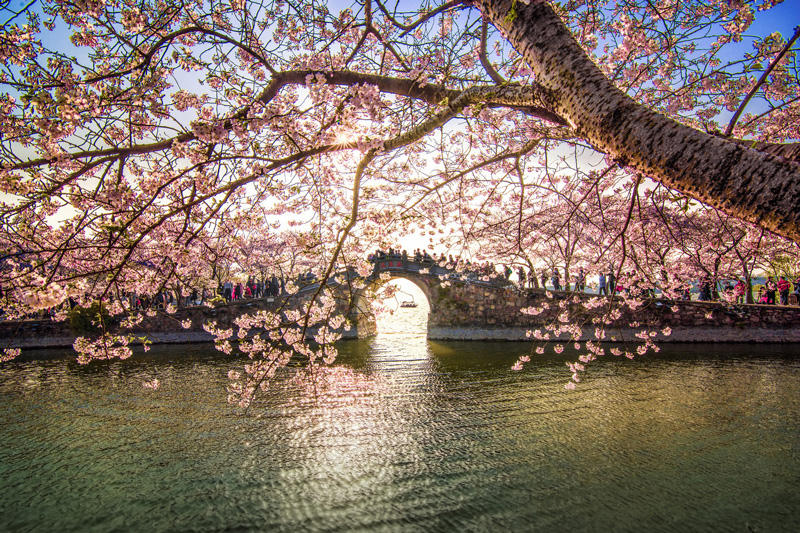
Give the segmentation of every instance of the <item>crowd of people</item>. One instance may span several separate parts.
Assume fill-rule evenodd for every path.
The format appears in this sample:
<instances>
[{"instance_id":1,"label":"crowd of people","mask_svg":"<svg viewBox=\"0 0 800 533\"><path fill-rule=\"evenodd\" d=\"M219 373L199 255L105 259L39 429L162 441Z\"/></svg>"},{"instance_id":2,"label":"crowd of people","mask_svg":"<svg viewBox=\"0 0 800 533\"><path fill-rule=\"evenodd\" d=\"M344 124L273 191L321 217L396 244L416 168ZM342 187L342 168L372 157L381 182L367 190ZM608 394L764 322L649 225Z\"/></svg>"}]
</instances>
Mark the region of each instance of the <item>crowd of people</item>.
<instances>
[{"instance_id":1,"label":"crowd of people","mask_svg":"<svg viewBox=\"0 0 800 533\"><path fill-rule=\"evenodd\" d=\"M496 278L500 275L497 271L496 266L490 262L477 263L443 254L429 254L425 249L415 249L412 254L405 250L396 250L390 247L388 251L378 250L369 256L369 260L375 263L383 261L402 261L406 263L416 263L424 267L437 266L454 271L461 271L469 277L485 276L490 279Z\"/></svg>"},{"instance_id":2,"label":"crowd of people","mask_svg":"<svg viewBox=\"0 0 800 533\"><path fill-rule=\"evenodd\" d=\"M217 290L217 294L228 302L240 300L244 299L277 297L285 292L285 280L274 275L270 277L260 280L252 276L247 279L246 283L235 282L228 280L218 286Z\"/></svg>"},{"instance_id":3,"label":"crowd of people","mask_svg":"<svg viewBox=\"0 0 800 533\"><path fill-rule=\"evenodd\" d=\"M412 254L405 250L396 250L391 247L388 251L378 250L369 256L369 260L375 263L379 263L383 261L402 261L406 263L417 263L423 266L437 266L460 273L465 279L481 279L487 281L508 284L516 283L519 289L536 288L550 288L554 290L572 289L581 292L586 290L587 282L587 274L583 268L579 269L577 275L572 276L571 284L562 287L560 271L556 268L543 270L538 274L532 270L523 266L506 264L498 266L491 262L475 262L443 254L430 254L424 250L416 249ZM618 289L614 272L610 269L606 272L599 272L598 279L598 293L606 295L612 294ZM512 276L516 272L516 281L512 282Z\"/></svg>"},{"instance_id":4,"label":"crowd of people","mask_svg":"<svg viewBox=\"0 0 800 533\"><path fill-rule=\"evenodd\" d=\"M625 272L621 283L612 269L596 272L596 282L587 289L587 273L582 267L571 279L571 283L563 284L559 268L546 269L538 273L521 266L501 265L501 269L491 262L475 263L450 256L431 254L419 249L410 254L404 250L400 251L390 249L386 252L378 250L368 258L377 265L384 261L400 261L417 264L421 267L438 266L456 272L465 280L476 280L515 286L521 290L539 288L559 291L568 290L591 293L606 296L620 294L654 298L658 292L654 286L647 286L638 280L634 272ZM274 275L261 279L251 276L244 283L230 280L219 283L216 291L207 289L193 289L180 301L173 291L162 291L153 296L141 296L131 293L125 295L133 309L154 307L163 308L172 305L179 307L197 305L215 297L223 299L228 303L248 299L275 298L286 294L286 278ZM791 292L795 293L796 301L800 306L800 277L791 282L784 276L769 276L763 285L757 286L757 293L753 295L753 303L789 305ZM746 303L746 284L744 280L726 280L716 287L708 277L699 280L696 285L697 301L724 300L739 303ZM316 276L308 270L292 280L299 289L316 282ZM672 294L673 299L691 300L693 291L692 284L688 283ZM516 272L516 281L511 279Z\"/></svg>"},{"instance_id":5,"label":"crowd of people","mask_svg":"<svg viewBox=\"0 0 800 533\"><path fill-rule=\"evenodd\" d=\"M248 277L245 283L229 280L219 283L216 289L212 288L193 288L189 290L182 296L176 296L176 291L166 290L160 291L151 296L132 293L125 293L123 296L128 302L131 309L145 309L153 307L159 309L164 309L170 306L185 307L200 305L207 301L217 298L223 299L228 303L244 299L265 298L274 298L286 293L285 286L285 279L273 275L260 280L253 276ZM307 279L306 275L298 276L298 280Z\"/></svg>"},{"instance_id":6,"label":"crowd of people","mask_svg":"<svg viewBox=\"0 0 800 533\"><path fill-rule=\"evenodd\" d=\"M396 260L418 263L422 266L436 265L449 270L457 271L466 279L480 279L507 284L515 284L520 289L531 289L536 288L594 293L607 296L623 293L629 295L654 298L660 291L654 285L643 282L633 271L624 272L619 281L612 267L591 274L597 280L587 289L587 273L584 268L579 268L578 272L570 277L569 282L562 283L560 268L544 269L538 272L526 267L517 265L496 265L490 262L477 263L443 254L430 254L424 250L417 249L412 253L391 248L387 251L378 250L368 258L375 263ZM712 301L722 299L746 304L747 296L745 280L725 280L716 286L707 276L694 283L685 283L678 291L671 291L674 299L691 300L695 292L698 301ZM753 295L754 303L789 305L792 289L796 297L800 306L800 277L791 282L784 276L775 277L769 276L763 285L756 286L757 293ZM511 280L515 272L517 280Z\"/></svg>"},{"instance_id":7,"label":"crowd of people","mask_svg":"<svg viewBox=\"0 0 800 533\"><path fill-rule=\"evenodd\" d=\"M756 303L771 304L789 305L789 295L793 287L798 304L800 305L800 277L796 278L793 282L789 282L785 276L779 276L777 282L774 277L769 276L763 286L759 287L759 292L756 299ZM743 293L745 289L744 283L740 280L734 289L738 302L743 299ZM777 294L779 301L775 298Z\"/></svg>"}]
</instances>

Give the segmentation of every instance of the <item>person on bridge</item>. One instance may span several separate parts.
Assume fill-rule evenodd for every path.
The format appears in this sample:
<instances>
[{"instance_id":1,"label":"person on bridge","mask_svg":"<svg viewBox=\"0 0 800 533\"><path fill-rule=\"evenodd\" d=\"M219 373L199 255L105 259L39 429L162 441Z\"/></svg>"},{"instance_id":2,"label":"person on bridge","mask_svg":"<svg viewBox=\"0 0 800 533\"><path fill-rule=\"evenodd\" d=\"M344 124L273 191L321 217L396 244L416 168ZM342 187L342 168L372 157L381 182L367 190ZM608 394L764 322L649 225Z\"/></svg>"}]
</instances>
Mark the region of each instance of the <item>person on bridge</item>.
<instances>
[{"instance_id":1,"label":"person on bridge","mask_svg":"<svg viewBox=\"0 0 800 533\"><path fill-rule=\"evenodd\" d=\"M758 295L756 301L757 303L762 304L767 304L768 302L768 297L765 291L765 290L764 286L760 286L758 291Z\"/></svg>"},{"instance_id":2,"label":"person on bridge","mask_svg":"<svg viewBox=\"0 0 800 533\"><path fill-rule=\"evenodd\" d=\"M554 290L560 291L561 289L560 281L559 272L557 268L554 268L552 274L551 280Z\"/></svg>"},{"instance_id":3,"label":"person on bridge","mask_svg":"<svg viewBox=\"0 0 800 533\"><path fill-rule=\"evenodd\" d=\"M765 287L767 304L776 304L776 297L777 285L773 277L769 276L766 282Z\"/></svg>"},{"instance_id":4,"label":"person on bridge","mask_svg":"<svg viewBox=\"0 0 800 533\"><path fill-rule=\"evenodd\" d=\"M270 280L270 296L275 297L279 296L282 288L281 284L275 275L273 274Z\"/></svg>"},{"instance_id":5,"label":"person on bridge","mask_svg":"<svg viewBox=\"0 0 800 533\"><path fill-rule=\"evenodd\" d=\"M586 275L584 269L581 267L578 274L575 287L576 291L584 292L585 288Z\"/></svg>"},{"instance_id":6,"label":"person on bridge","mask_svg":"<svg viewBox=\"0 0 800 533\"><path fill-rule=\"evenodd\" d=\"M733 289L737 304L741 304L745 303L746 293L746 288L745 284L743 280L739 279Z\"/></svg>"},{"instance_id":7,"label":"person on bridge","mask_svg":"<svg viewBox=\"0 0 800 533\"><path fill-rule=\"evenodd\" d=\"M614 273L613 269L610 269L606 277L607 281L607 286L609 295L612 296L614 295L616 288L616 277Z\"/></svg>"},{"instance_id":8,"label":"person on bridge","mask_svg":"<svg viewBox=\"0 0 800 533\"><path fill-rule=\"evenodd\" d=\"M700 283L698 300L703 301L712 301L711 292L711 280L706 275Z\"/></svg>"},{"instance_id":9,"label":"person on bridge","mask_svg":"<svg viewBox=\"0 0 800 533\"><path fill-rule=\"evenodd\" d=\"M799 276L793 281L794 287L794 292L796 299L798 305L800 305L800 276Z\"/></svg>"},{"instance_id":10,"label":"person on bridge","mask_svg":"<svg viewBox=\"0 0 800 533\"><path fill-rule=\"evenodd\" d=\"M785 306L788 305L788 300L790 288L790 284L782 274L779 278L777 285L777 289L779 293L780 299L780 304Z\"/></svg>"},{"instance_id":11,"label":"person on bridge","mask_svg":"<svg viewBox=\"0 0 800 533\"><path fill-rule=\"evenodd\" d=\"M518 266L517 273L518 277L519 287L521 290L525 289L526 281L526 273L524 268L520 266L519 268Z\"/></svg>"}]
</instances>

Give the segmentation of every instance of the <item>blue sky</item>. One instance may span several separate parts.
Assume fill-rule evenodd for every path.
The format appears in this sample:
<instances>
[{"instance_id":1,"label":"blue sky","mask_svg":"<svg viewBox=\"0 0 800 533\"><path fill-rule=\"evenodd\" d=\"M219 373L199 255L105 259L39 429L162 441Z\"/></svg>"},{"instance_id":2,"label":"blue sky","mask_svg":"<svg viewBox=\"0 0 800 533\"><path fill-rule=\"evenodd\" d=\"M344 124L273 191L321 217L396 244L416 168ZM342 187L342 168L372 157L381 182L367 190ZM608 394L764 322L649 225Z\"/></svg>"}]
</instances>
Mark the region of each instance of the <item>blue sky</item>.
<instances>
[{"instance_id":1,"label":"blue sky","mask_svg":"<svg viewBox=\"0 0 800 533\"><path fill-rule=\"evenodd\" d=\"M786 0L766 12L758 12L755 23L749 28L747 35L764 36L776 31L780 32L787 39L791 36L796 26L800 25L800 0ZM744 40L743 42L729 48L731 56L740 56L752 50L751 40ZM331 11L336 12L353 4L352 0L333 0L328 3ZM31 0L8 0L8 6L14 9L18 9L29 4ZM8 8L0 8L0 21L5 22L11 14ZM62 32L57 30L52 36L54 40L46 39L46 41L54 42L65 37L57 34ZM24 23L26 18L22 15L14 19L14 23ZM41 12L41 2L37 0L34 5L34 10ZM407 7L411 9L418 8L419 2L411 2Z\"/></svg>"},{"instance_id":2,"label":"blue sky","mask_svg":"<svg viewBox=\"0 0 800 533\"><path fill-rule=\"evenodd\" d=\"M800 0L785 0L784 2L765 12L760 12L756 14L756 19L747 32L748 35L753 35L764 36L777 31L787 40L791 37L796 26L800 25ZM744 40L743 42L731 48L731 52L740 55L752 51L752 44Z\"/></svg>"}]
</instances>

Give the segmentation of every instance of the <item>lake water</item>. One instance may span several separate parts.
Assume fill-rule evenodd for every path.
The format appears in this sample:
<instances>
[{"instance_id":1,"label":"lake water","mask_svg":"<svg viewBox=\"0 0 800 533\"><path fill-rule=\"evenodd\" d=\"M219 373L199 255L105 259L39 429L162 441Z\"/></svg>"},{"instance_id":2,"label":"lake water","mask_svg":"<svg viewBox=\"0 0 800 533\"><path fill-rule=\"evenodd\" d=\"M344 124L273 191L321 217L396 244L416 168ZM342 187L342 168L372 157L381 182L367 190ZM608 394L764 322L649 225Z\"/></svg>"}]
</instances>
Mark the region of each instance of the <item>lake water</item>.
<instances>
[{"instance_id":1,"label":"lake water","mask_svg":"<svg viewBox=\"0 0 800 533\"><path fill-rule=\"evenodd\" d=\"M633 361L610 358L594 363L577 391L564 391L568 375L563 355L535 359L519 373L508 369L527 346L520 343L436 343L400 328L367 340L342 343L342 353L313 398L282 377L247 414L226 404L226 373L244 362L199 345L163 347L123 363L82 366L49 352L4 364L0 369L0 531L351 531L355 530L460 531L535 530L606 531L800 531L800 349L796 346L664 346L663 353ZM159 390L144 389L142 382L157 377L163 383Z\"/></svg>"}]
</instances>

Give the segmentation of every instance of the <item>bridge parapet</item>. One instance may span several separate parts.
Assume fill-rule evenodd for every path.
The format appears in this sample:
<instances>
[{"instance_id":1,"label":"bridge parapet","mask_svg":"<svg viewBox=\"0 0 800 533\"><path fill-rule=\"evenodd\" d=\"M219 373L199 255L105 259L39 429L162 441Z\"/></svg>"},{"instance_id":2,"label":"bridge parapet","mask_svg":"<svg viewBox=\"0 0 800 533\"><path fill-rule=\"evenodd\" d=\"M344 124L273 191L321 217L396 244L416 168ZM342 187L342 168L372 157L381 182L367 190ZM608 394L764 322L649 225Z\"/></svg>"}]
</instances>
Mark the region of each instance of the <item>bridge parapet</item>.
<instances>
[{"instance_id":1,"label":"bridge parapet","mask_svg":"<svg viewBox=\"0 0 800 533\"><path fill-rule=\"evenodd\" d=\"M383 272L402 272L421 275L436 276L450 276L455 274L454 270L440 265L431 259L418 261L406 257L393 255L373 260L374 264L374 268L372 276L376 276Z\"/></svg>"}]
</instances>

